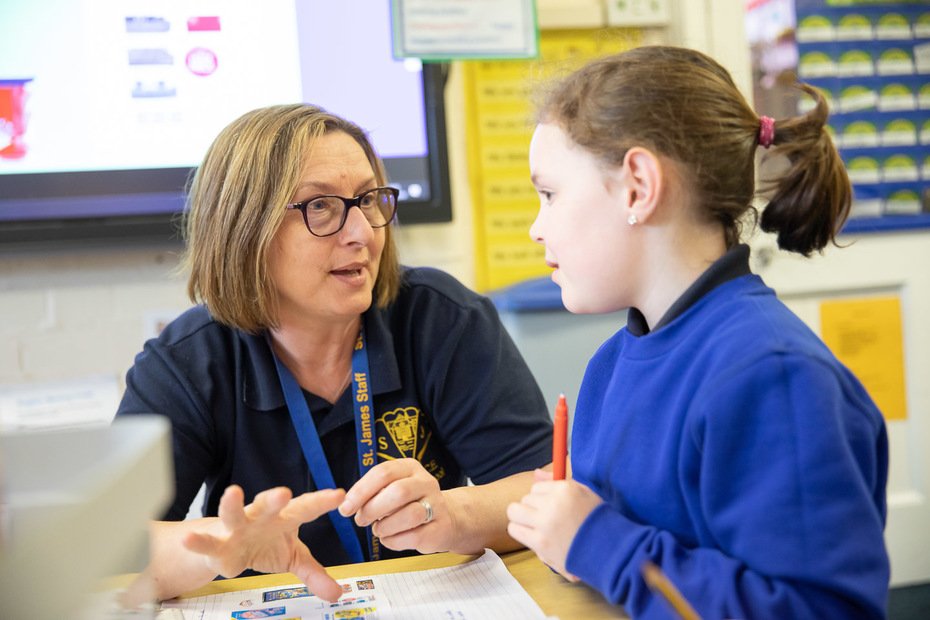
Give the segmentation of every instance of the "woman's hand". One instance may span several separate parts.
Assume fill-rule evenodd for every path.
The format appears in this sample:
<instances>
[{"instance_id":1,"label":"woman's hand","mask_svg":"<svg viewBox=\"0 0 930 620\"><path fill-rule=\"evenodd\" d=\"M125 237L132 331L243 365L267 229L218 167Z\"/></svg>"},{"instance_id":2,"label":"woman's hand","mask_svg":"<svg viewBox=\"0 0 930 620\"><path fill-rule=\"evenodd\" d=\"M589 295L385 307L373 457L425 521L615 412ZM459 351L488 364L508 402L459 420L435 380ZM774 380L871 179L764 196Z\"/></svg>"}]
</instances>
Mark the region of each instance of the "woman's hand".
<instances>
[{"instance_id":1,"label":"woman's hand","mask_svg":"<svg viewBox=\"0 0 930 620\"><path fill-rule=\"evenodd\" d=\"M592 511L602 503L602 499L587 487L572 480L553 481L551 472L536 470L535 475L536 481L527 495L519 502L511 503L506 510L509 519L508 532L513 538L534 551L542 561L570 580L577 581L576 577L567 572L565 564L570 546L581 525Z\"/></svg>"},{"instance_id":2,"label":"woman's hand","mask_svg":"<svg viewBox=\"0 0 930 620\"><path fill-rule=\"evenodd\" d=\"M307 546L298 539L298 530L301 524L315 519L340 505L346 495L342 489L331 489L308 493L293 498L290 490L281 486L258 493L251 504L244 506L244 495L240 486L232 485L226 489L220 501L217 520L212 522L208 531L192 531L185 534L181 541L188 550L202 555L204 563L212 571L225 577L235 577L247 568L266 573L292 572L316 595L328 601L336 601L342 593L341 587L312 556Z\"/></svg>"},{"instance_id":3,"label":"woman's hand","mask_svg":"<svg viewBox=\"0 0 930 620\"><path fill-rule=\"evenodd\" d=\"M391 549L414 549L421 553L429 553L453 549L457 529L454 511L441 491L437 480L417 460L408 458L382 462L376 465L348 490L339 510L344 516L353 516L359 526L372 526L372 533L380 539L381 544Z\"/></svg>"}]
</instances>

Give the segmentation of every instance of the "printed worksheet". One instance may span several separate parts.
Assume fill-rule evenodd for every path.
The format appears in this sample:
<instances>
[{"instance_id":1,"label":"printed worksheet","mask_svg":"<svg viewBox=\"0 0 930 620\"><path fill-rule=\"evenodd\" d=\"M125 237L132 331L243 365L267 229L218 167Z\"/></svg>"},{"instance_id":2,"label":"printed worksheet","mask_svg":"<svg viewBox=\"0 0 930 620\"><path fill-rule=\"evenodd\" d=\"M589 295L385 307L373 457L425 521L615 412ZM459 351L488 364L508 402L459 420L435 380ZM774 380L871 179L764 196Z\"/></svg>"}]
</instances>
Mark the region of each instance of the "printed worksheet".
<instances>
[{"instance_id":1,"label":"printed worksheet","mask_svg":"<svg viewBox=\"0 0 930 620\"><path fill-rule=\"evenodd\" d=\"M343 589L343 595L338 601L331 603L316 596L301 584L247 590L175 600L164 602L157 620L232 620L266 618L274 618L278 620L325 620L348 619L379 620L392 617L388 600L379 592L374 578L364 577L339 581Z\"/></svg>"},{"instance_id":2,"label":"printed worksheet","mask_svg":"<svg viewBox=\"0 0 930 620\"><path fill-rule=\"evenodd\" d=\"M273 618L277 620L433 620L439 618L485 620L490 617L503 617L515 619L542 620L547 618L537 604L511 575L499 557L493 551L487 550L481 557L468 563L450 567L418 571L340 579L344 594L337 603L329 603L315 596L302 584L247 590L163 602L158 620L233 620L257 618Z\"/></svg>"}]
</instances>

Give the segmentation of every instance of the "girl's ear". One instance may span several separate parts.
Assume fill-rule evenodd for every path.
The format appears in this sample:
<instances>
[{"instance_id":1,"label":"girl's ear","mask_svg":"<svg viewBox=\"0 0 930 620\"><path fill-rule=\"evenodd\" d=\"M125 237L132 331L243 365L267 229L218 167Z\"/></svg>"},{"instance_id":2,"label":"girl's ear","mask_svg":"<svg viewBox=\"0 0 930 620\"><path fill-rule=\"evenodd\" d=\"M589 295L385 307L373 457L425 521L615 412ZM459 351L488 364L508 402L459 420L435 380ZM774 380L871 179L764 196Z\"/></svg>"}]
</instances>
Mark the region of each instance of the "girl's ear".
<instances>
[{"instance_id":1,"label":"girl's ear","mask_svg":"<svg viewBox=\"0 0 930 620\"><path fill-rule=\"evenodd\" d=\"M631 224L647 222L653 215L657 208L663 188L663 167L657 156L647 149L640 147L633 147L626 152L622 165L625 189L628 195L628 220Z\"/></svg>"}]
</instances>

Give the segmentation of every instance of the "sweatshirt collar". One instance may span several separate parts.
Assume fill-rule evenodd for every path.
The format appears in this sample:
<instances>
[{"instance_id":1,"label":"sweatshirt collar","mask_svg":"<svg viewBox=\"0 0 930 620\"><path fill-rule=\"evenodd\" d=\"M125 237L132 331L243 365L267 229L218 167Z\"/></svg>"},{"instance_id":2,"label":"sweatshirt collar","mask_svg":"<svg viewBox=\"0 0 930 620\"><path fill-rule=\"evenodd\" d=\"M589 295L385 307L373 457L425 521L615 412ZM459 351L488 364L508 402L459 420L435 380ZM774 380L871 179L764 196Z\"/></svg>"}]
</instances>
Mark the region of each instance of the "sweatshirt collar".
<instances>
[{"instance_id":1,"label":"sweatshirt collar","mask_svg":"<svg viewBox=\"0 0 930 620\"><path fill-rule=\"evenodd\" d=\"M655 331L663 327L682 314L713 289L722 284L734 279L751 273L749 264L750 248L745 244L739 244L730 249L697 278L668 309L651 331L643 314L636 308L629 308L627 328L631 335L639 337Z\"/></svg>"}]
</instances>

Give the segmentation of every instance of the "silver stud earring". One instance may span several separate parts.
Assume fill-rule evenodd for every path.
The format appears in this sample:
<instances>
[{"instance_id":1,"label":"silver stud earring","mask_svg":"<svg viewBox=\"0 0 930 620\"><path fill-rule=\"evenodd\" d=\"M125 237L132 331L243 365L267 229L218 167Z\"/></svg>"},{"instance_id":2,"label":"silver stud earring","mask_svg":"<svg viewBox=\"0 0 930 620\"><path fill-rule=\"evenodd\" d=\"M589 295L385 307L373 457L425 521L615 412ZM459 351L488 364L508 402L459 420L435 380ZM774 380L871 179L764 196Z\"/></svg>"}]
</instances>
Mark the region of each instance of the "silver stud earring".
<instances>
[{"instance_id":1,"label":"silver stud earring","mask_svg":"<svg viewBox=\"0 0 930 620\"><path fill-rule=\"evenodd\" d=\"M631 213L628 218L628 225L633 226L638 223L638 219L637 219L636 215Z\"/></svg>"}]
</instances>

